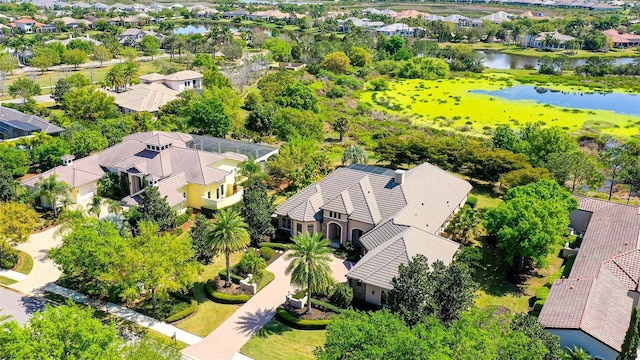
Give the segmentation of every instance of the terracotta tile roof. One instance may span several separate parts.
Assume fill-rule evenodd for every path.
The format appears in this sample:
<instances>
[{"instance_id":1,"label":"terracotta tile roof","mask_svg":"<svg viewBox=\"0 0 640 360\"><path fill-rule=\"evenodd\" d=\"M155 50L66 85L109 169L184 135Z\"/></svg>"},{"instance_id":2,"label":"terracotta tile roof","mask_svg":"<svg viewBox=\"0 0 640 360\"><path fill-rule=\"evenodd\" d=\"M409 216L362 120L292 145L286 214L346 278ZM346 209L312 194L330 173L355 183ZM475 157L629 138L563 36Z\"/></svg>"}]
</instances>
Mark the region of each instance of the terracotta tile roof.
<instances>
[{"instance_id":1,"label":"terracotta tile roof","mask_svg":"<svg viewBox=\"0 0 640 360\"><path fill-rule=\"evenodd\" d=\"M619 352L629 325L634 300L628 295L628 291L637 291L640 278L640 247L638 242L640 231L640 215L636 207L594 199L579 197L579 211L591 212L591 216L578 254L568 279L555 280L538 320L547 328L575 329L581 330Z\"/></svg>"}]
</instances>

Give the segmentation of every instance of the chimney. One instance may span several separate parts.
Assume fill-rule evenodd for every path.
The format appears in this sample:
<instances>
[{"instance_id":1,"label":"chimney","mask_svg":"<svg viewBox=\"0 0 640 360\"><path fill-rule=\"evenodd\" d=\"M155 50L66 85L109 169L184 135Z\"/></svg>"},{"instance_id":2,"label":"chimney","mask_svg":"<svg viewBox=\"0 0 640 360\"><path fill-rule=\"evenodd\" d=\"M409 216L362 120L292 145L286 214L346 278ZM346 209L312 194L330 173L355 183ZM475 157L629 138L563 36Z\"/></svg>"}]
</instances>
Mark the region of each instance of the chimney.
<instances>
[{"instance_id":1,"label":"chimney","mask_svg":"<svg viewBox=\"0 0 640 360\"><path fill-rule=\"evenodd\" d=\"M62 163L63 161L63 166L70 166L73 164L73 160L76 158L72 155L65 155L61 157Z\"/></svg>"},{"instance_id":2,"label":"chimney","mask_svg":"<svg viewBox=\"0 0 640 360\"><path fill-rule=\"evenodd\" d=\"M405 178L405 174L406 172L405 170L397 169L395 172L395 183L398 184L402 184Z\"/></svg>"}]
</instances>

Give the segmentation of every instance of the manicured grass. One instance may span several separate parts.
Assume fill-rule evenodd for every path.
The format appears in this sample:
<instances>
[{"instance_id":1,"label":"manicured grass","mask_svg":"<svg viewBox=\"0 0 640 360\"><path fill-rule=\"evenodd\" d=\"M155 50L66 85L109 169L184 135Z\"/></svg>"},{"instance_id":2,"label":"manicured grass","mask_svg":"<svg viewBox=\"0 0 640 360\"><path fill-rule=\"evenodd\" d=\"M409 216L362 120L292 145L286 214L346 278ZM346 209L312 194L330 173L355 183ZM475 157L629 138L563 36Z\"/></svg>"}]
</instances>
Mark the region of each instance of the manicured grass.
<instances>
[{"instance_id":1,"label":"manicured grass","mask_svg":"<svg viewBox=\"0 0 640 360\"><path fill-rule=\"evenodd\" d=\"M17 281L14 280L6 277L0 276L0 284L5 285L11 285L17 282Z\"/></svg>"},{"instance_id":2,"label":"manicured grass","mask_svg":"<svg viewBox=\"0 0 640 360\"><path fill-rule=\"evenodd\" d=\"M241 348L240 352L256 360L275 360L280 359L284 360L293 359L314 359L313 352L318 346L322 346L326 340L326 330L298 330L290 328L276 320L272 320L257 334Z\"/></svg>"},{"instance_id":3,"label":"manicured grass","mask_svg":"<svg viewBox=\"0 0 640 360\"><path fill-rule=\"evenodd\" d=\"M163 334L157 332L153 330L147 329L145 333L145 336L158 342L162 344L176 348L177 350L181 350L187 347L189 345L181 341L174 340L167 336Z\"/></svg>"},{"instance_id":4,"label":"manicured grass","mask_svg":"<svg viewBox=\"0 0 640 360\"><path fill-rule=\"evenodd\" d=\"M471 181L473 187L470 194L478 198L478 202L476 206L477 210L478 209L493 207L498 205L503 201L493 192L491 184L482 183Z\"/></svg>"},{"instance_id":5,"label":"manicured grass","mask_svg":"<svg viewBox=\"0 0 640 360\"><path fill-rule=\"evenodd\" d=\"M223 255L215 256L214 262L204 267L203 273L199 275L198 281L194 286L194 295L199 304L198 308L195 314L188 318L174 324L179 328L204 338L235 312L239 307L238 305L220 304L209 300L206 295L205 282L217 276L220 271L225 268L225 259ZM239 252L231 255L230 262L232 266L238 263L244 253Z\"/></svg>"},{"instance_id":6,"label":"manicured grass","mask_svg":"<svg viewBox=\"0 0 640 360\"><path fill-rule=\"evenodd\" d=\"M537 273L530 277L527 281L520 285L516 285L508 280L513 270L511 267L504 262L503 255L499 250L492 246L485 243L481 246L483 257L482 262L483 266L480 270L476 271L475 278L480 285L480 289L476 293L478 296L475 301L476 305L480 307L495 306L502 306L508 308L514 312L527 312L529 309L529 299L534 295L536 290L544 285L551 274L559 269L563 261L558 255L561 245L556 245L551 253L547 258L549 264L547 268L537 270Z\"/></svg>"},{"instance_id":7,"label":"manicured grass","mask_svg":"<svg viewBox=\"0 0 640 360\"><path fill-rule=\"evenodd\" d=\"M18 251L19 259L18 265L17 266L14 270L14 271L27 275L30 273L33 267L34 263L33 259L30 255L25 252L21 251Z\"/></svg>"},{"instance_id":8,"label":"manicured grass","mask_svg":"<svg viewBox=\"0 0 640 360\"><path fill-rule=\"evenodd\" d=\"M565 108L537 103L529 100L511 101L488 95L469 93L470 90L497 90L517 84L509 73L489 73L482 77L454 77L442 80L408 80L393 82L389 90L380 92L366 91L362 93L360 100L374 104L374 109L387 111L393 114L411 116L414 124L449 130L454 130L482 135L502 124L509 124L517 128L531 122L542 122L547 126L558 126L570 132L577 132L583 129L585 125L611 135L621 137L630 137L637 134L640 117L620 114L611 111ZM402 106L402 110L391 110L376 103L371 99L375 92L377 99L385 98L391 104L398 104ZM562 87L550 86L555 89L576 91L581 89L566 86Z\"/></svg>"}]
</instances>

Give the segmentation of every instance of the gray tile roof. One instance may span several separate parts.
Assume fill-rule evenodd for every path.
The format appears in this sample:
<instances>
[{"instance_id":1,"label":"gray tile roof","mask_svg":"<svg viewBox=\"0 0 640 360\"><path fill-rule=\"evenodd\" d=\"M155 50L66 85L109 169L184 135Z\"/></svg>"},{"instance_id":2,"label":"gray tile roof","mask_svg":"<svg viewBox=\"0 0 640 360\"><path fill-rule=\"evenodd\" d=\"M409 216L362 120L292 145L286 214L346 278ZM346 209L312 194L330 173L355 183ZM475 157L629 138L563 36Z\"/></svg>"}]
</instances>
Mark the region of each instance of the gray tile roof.
<instances>
[{"instance_id":1,"label":"gray tile roof","mask_svg":"<svg viewBox=\"0 0 640 360\"><path fill-rule=\"evenodd\" d=\"M426 232L411 226L388 240L365 255L349 272L347 277L388 290L392 290L392 279L398 276L398 268L401 263L405 265L418 254L426 256L431 263L441 259L446 265L450 263L459 247L459 244L447 239Z\"/></svg>"},{"instance_id":2,"label":"gray tile roof","mask_svg":"<svg viewBox=\"0 0 640 360\"><path fill-rule=\"evenodd\" d=\"M592 213L578 254L568 279L555 280L538 320L547 328L579 329L587 333L615 350L620 351L630 321L633 299L627 295L627 291L637 291L640 280L640 248L639 244L640 224L640 215L636 207L594 199L579 197L579 211L587 211Z\"/></svg>"},{"instance_id":3,"label":"gray tile roof","mask_svg":"<svg viewBox=\"0 0 640 360\"><path fill-rule=\"evenodd\" d=\"M49 135L58 134L64 132L64 129L48 122L37 116L23 113L17 110L1 106L0 107L0 120L19 126L23 126L34 131L43 131Z\"/></svg>"},{"instance_id":4,"label":"gray tile roof","mask_svg":"<svg viewBox=\"0 0 640 360\"><path fill-rule=\"evenodd\" d=\"M171 208L183 202L185 198L182 193L177 190L181 188L187 184L186 178L184 173L179 173L163 180L164 181L159 182L157 187L161 197L166 198L168 204ZM128 196L121 200L123 204L129 206L138 206L141 199L140 196L141 192L133 196Z\"/></svg>"},{"instance_id":5,"label":"gray tile roof","mask_svg":"<svg viewBox=\"0 0 640 360\"><path fill-rule=\"evenodd\" d=\"M393 219L388 219L388 220L380 224L373 229L364 234L359 240L360 243L365 249L370 250L375 248L381 245L389 239L394 237L409 228L409 226L396 224L394 223Z\"/></svg>"}]
</instances>

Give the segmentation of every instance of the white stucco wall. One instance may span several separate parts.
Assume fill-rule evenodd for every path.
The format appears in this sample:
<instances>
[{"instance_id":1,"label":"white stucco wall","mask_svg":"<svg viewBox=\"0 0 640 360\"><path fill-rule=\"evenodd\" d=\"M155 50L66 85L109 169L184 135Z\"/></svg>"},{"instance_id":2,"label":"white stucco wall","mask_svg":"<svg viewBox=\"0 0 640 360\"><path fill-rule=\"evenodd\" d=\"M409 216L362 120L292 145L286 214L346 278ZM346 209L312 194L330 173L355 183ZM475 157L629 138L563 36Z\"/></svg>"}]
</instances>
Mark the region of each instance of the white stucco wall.
<instances>
[{"instance_id":1,"label":"white stucco wall","mask_svg":"<svg viewBox=\"0 0 640 360\"><path fill-rule=\"evenodd\" d=\"M562 348L571 348L575 345L581 347L591 355L594 359L615 360L619 353L593 337L580 330L560 329L545 329L547 332L560 336L560 344Z\"/></svg>"},{"instance_id":2,"label":"white stucco wall","mask_svg":"<svg viewBox=\"0 0 640 360\"><path fill-rule=\"evenodd\" d=\"M377 305L382 305L381 302L381 297L382 291L389 291L373 285L367 284L366 285L366 291L365 298L366 302Z\"/></svg>"}]
</instances>

